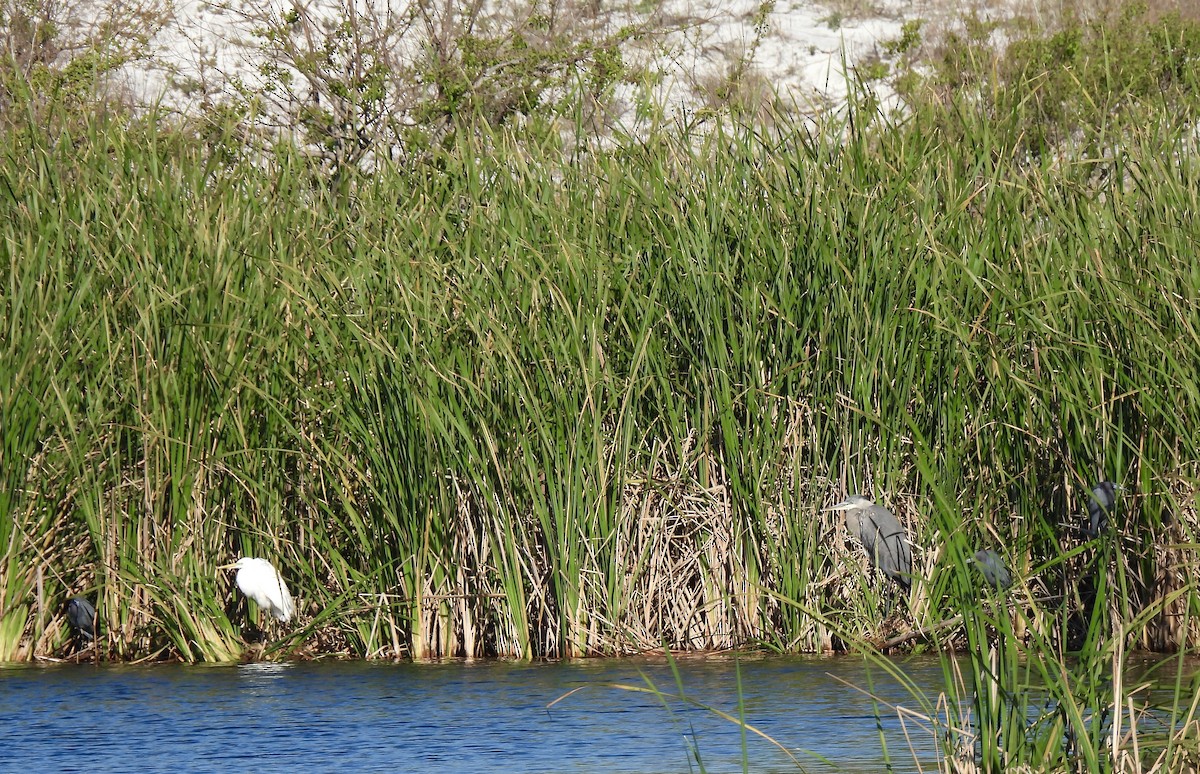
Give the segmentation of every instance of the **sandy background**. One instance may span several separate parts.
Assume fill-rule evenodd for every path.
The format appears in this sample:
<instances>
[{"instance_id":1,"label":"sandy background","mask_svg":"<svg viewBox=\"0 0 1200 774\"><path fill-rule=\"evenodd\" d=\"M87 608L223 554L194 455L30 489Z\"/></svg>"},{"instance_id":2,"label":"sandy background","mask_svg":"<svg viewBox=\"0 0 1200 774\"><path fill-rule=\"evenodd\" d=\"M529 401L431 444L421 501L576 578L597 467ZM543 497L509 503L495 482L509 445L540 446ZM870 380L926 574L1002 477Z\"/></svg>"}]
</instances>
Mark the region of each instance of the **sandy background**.
<instances>
[{"instance_id":1,"label":"sandy background","mask_svg":"<svg viewBox=\"0 0 1200 774\"><path fill-rule=\"evenodd\" d=\"M845 69L887 55L882 44L899 37L905 19L949 18L944 4L887 0L823 5L801 0L781 0L767 4L753 0L668 0L620 7L603 6L606 25L646 22L663 33L631 44L624 53L626 61L656 72L653 94L671 113L712 107L719 86L737 72L743 89L774 90L801 111L815 113L843 102L846 91ZM149 41L143 60L126 72L127 84L142 101L160 100L178 109L218 100L234 81L255 86L263 59L254 31L258 26L251 17L271 8L272 0L232 0L221 5L199 0L185 0L164 14L165 24ZM627 112L616 123L634 123L635 85L627 85L618 100ZM308 8L332 10L335 4L319 0ZM292 5L273 2L276 12ZM395 2L395 11L408 4Z\"/></svg>"}]
</instances>

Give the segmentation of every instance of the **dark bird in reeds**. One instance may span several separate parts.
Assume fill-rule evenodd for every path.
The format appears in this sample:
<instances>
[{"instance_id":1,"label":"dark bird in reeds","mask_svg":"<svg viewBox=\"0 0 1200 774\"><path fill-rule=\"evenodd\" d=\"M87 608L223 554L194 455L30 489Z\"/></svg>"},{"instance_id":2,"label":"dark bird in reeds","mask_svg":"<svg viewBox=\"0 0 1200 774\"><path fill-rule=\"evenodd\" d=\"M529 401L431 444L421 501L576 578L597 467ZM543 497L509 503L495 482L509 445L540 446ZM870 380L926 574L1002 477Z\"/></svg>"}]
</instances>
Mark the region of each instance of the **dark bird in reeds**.
<instances>
[{"instance_id":1,"label":"dark bird in reeds","mask_svg":"<svg viewBox=\"0 0 1200 774\"><path fill-rule=\"evenodd\" d=\"M1111 481L1101 481L1091 491L1088 503L1088 518L1084 528L1085 533L1089 539L1095 539L1108 529L1111 514L1116 502L1116 492L1118 488Z\"/></svg>"},{"instance_id":2,"label":"dark bird in reeds","mask_svg":"<svg viewBox=\"0 0 1200 774\"><path fill-rule=\"evenodd\" d=\"M82 596L76 596L68 601L66 611L68 620L78 636L85 641L90 641L95 639L96 610L92 603Z\"/></svg>"},{"instance_id":3,"label":"dark bird in reeds","mask_svg":"<svg viewBox=\"0 0 1200 774\"><path fill-rule=\"evenodd\" d=\"M1008 589L1012 584L1012 578L1009 570L1001 556L992 549L977 551L973 557L973 562L989 585L999 589Z\"/></svg>"},{"instance_id":4,"label":"dark bird in reeds","mask_svg":"<svg viewBox=\"0 0 1200 774\"><path fill-rule=\"evenodd\" d=\"M871 564L906 590L911 586L912 561L911 550L905 530L898 520L890 511L858 493L828 509L845 512L845 524L847 529L866 549Z\"/></svg>"}]
</instances>

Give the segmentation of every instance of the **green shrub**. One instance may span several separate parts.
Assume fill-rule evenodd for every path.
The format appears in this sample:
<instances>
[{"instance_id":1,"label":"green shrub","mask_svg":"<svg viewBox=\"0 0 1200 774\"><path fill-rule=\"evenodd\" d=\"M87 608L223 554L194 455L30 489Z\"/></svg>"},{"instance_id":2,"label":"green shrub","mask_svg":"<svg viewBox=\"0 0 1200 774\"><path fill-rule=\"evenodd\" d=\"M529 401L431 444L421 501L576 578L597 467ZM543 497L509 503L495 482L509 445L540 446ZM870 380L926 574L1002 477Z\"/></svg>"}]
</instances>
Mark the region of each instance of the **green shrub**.
<instances>
[{"instance_id":1,"label":"green shrub","mask_svg":"<svg viewBox=\"0 0 1200 774\"><path fill-rule=\"evenodd\" d=\"M958 142L966 139L955 131L956 117L950 109L965 91L990 118L1000 146L1019 157L1039 158L1071 148L1088 157L1103 153L1127 126L1137 126L1149 118L1167 118L1179 125L1195 122L1200 110L1200 22L1177 13L1153 14L1141 3L1128 3L1087 20L1069 17L1054 29L1045 29L1021 20L1006 24L966 16L960 30L950 32L926 46L926 55L907 60L895 77L895 85L911 108L928 120L937 120Z\"/></svg>"}]
</instances>

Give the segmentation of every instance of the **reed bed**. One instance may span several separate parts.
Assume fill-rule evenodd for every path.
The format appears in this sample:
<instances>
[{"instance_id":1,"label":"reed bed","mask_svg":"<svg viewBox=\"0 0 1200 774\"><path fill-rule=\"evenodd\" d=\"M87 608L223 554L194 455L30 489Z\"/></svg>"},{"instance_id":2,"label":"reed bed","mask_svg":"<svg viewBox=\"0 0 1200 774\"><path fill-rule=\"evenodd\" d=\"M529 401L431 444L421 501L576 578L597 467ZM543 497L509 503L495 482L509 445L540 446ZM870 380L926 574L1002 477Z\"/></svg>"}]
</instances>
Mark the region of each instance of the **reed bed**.
<instances>
[{"instance_id":1,"label":"reed bed","mask_svg":"<svg viewBox=\"0 0 1200 774\"><path fill-rule=\"evenodd\" d=\"M242 601L216 567L241 553L271 558L297 594L300 622L270 646L280 655L552 657L758 645L783 651L826 651L933 627L954 613L971 547L997 547L1037 597L1063 602L1031 607L1021 629L1060 649L1090 641L1080 579L1102 578L1129 647L1176 650L1196 645L1196 507L1200 273L1196 272L1198 173L1192 143L1163 110L1121 128L1119 148L1103 156L1024 158L989 132L988 116L958 104L954 143L928 114L887 121L864 106L814 132L780 121L772 132L706 127L706 134L665 133L563 162L561 149L511 132L467 135L418 167L381 167L334 190L321 185L301 151L281 143L270 157L246 160L231 143L156 121L30 122L4 134L0 184L0 247L6 268L1 319L0 660L62 654L69 637L60 607L75 592L98 600L101 651L111 658L232 659L244 654ZM857 490L892 508L912 533L918 582L903 601L822 508ZM1125 486L1101 573L1081 570L1097 548L1077 533L1091 485L1105 477Z\"/></svg>"}]
</instances>

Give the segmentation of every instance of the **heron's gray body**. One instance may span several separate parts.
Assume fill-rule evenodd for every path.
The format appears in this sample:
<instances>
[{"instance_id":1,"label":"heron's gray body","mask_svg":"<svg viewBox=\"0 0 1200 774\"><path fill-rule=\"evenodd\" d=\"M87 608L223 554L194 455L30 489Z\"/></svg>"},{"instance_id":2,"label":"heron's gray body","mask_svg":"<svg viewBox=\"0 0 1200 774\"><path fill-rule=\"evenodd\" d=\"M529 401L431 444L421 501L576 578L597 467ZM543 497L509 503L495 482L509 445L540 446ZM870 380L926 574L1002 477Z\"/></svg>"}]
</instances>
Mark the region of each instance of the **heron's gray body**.
<instances>
[{"instance_id":1,"label":"heron's gray body","mask_svg":"<svg viewBox=\"0 0 1200 774\"><path fill-rule=\"evenodd\" d=\"M876 504L866 497L855 494L830 509L845 511L845 523L848 530L865 548L871 563L907 591L911 585L912 563L911 550L905 530L896 517L884 507Z\"/></svg>"},{"instance_id":2,"label":"heron's gray body","mask_svg":"<svg viewBox=\"0 0 1200 774\"><path fill-rule=\"evenodd\" d=\"M95 608L85 597L76 596L69 601L66 608L68 620L79 635L86 640L93 640L95 636L95 624L96 612Z\"/></svg>"},{"instance_id":3,"label":"heron's gray body","mask_svg":"<svg viewBox=\"0 0 1200 774\"><path fill-rule=\"evenodd\" d=\"M1112 482L1104 481L1097 484L1091 492L1088 504L1088 522L1084 529L1089 538L1095 539L1108 528L1110 514L1116 501L1116 487Z\"/></svg>"},{"instance_id":4,"label":"heron's gray body","mask_svg":"<svg viewBox=\"0 0 1200 774\"><path fill-rule=\"evenodd\" d=\"M995 551L989 549L977 551L974 555L974 561L987 582L994 587L1005 589L1012 585L1012 580L1010 572L1003 560Z\"/></svg>"}]
</instances>

